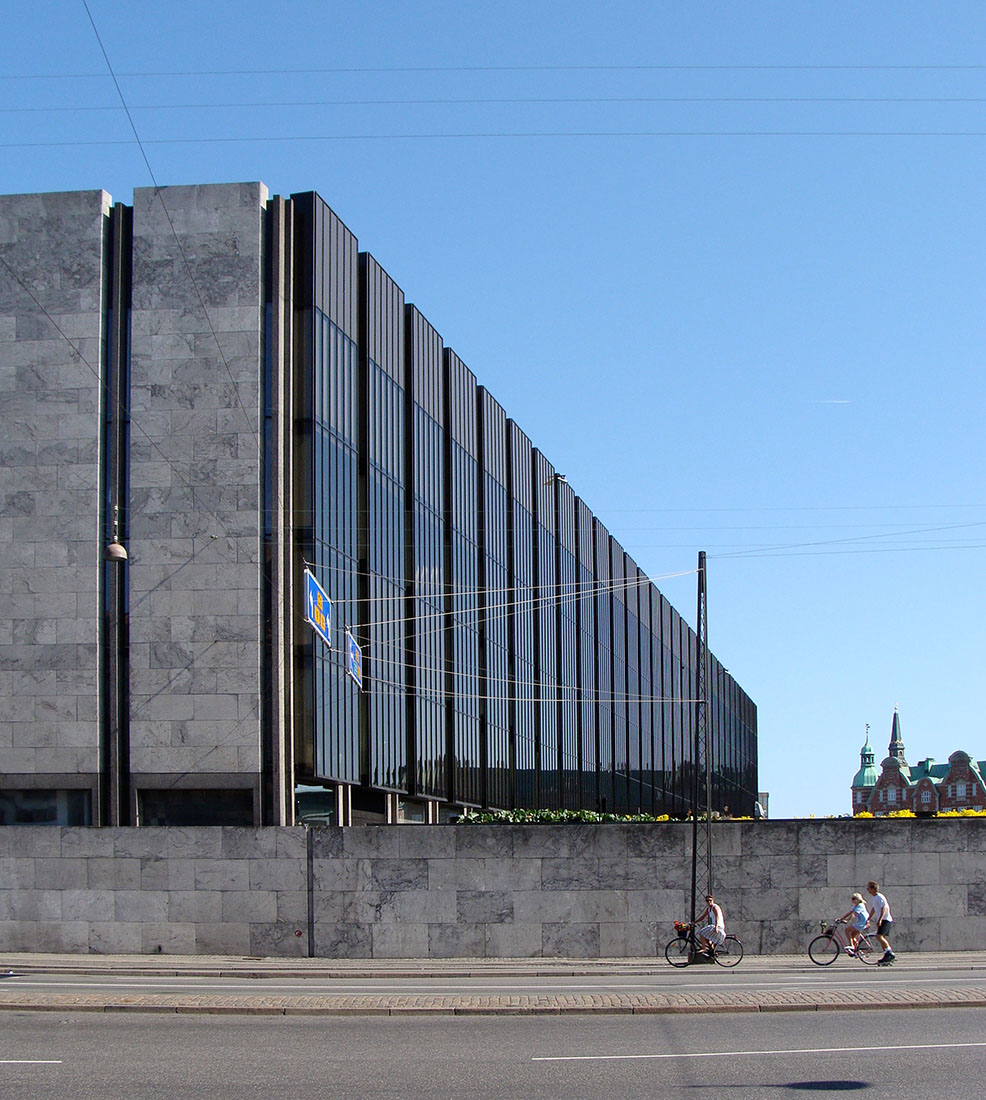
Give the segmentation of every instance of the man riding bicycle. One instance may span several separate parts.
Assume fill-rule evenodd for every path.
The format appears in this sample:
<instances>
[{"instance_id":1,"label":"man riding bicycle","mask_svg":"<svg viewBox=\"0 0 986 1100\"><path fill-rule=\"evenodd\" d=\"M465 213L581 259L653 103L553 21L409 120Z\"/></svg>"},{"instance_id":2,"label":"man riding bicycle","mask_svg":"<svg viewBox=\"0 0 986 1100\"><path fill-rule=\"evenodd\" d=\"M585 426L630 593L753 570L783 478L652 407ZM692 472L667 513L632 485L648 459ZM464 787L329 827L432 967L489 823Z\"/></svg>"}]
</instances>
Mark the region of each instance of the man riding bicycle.
<instances>
[{"instance_id":1,"label":"man riding bicycle","mask_svg":"<svg viewBox=\"0 0 986 1100\"><path fill-rule=\"evenodd\" d=\"M714 895L708 894L705 899L707 907L697 920L697 935L704 949L708 951L714 946L720 946L724 942L726 934L722 907L715 903Z\"/></svg>"}]
</instances>

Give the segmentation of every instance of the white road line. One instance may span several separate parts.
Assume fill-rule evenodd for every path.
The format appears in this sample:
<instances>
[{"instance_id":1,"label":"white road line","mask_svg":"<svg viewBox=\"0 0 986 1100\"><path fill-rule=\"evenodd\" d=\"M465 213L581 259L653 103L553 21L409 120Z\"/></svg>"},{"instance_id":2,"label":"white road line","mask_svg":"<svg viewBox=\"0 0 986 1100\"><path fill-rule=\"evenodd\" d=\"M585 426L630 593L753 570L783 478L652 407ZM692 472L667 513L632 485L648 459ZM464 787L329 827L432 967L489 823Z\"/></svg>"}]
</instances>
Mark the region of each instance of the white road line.
<instances>
[{"instance_id":1,"label":"white road line","mask_svg":"<svg viewBox=\"0 0 986 1100\"><path fill-rule=\"evenodd\" d=\"M19 1059L0 1059L0 1065L34 1065L57 1064L63 1064L61 1060Z\"/></svg>"},{"instance_id":2,"label":"white road line","mask_svg":"<svg viewBox=\"0 0 986 1100\"><path fill-rule=\"evenodd\" d=\"M801 1048L781 1050L756 1050L626 1055L552 1056L533 1056L532 1061L543 1062L642 1060L733 1057L742 1056L768 1056L839 1053L861 1053L918 1050L976 1048L986 1047L986 1042L948 1043L903 1045L834 1047L828 1048Z\"/></svg>"}]
</instances>

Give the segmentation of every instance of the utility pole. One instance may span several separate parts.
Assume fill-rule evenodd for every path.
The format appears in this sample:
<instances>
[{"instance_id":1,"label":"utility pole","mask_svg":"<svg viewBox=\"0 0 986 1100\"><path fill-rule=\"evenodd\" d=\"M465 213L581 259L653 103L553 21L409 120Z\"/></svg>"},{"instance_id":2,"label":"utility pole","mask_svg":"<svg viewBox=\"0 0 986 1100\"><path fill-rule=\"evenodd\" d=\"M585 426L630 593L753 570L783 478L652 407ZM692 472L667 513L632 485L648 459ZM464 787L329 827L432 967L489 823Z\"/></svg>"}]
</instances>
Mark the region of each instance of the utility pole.
<instances>
[{"instance_id":1,"label":"utility pole","mask_svg":"<svg viewBox=\"0 0 986 1100\"><path fill-rule=\"evenodd\" d=\"M706 554L700 550L698 557L695 687L695 709L693 757L692 842L691 917L693 923L698 915L698 892L701 887L707 895L712 889L712 826L710 801L711 789L711 741L709 733L707 621Z\"/></svg>"}]
</instances>

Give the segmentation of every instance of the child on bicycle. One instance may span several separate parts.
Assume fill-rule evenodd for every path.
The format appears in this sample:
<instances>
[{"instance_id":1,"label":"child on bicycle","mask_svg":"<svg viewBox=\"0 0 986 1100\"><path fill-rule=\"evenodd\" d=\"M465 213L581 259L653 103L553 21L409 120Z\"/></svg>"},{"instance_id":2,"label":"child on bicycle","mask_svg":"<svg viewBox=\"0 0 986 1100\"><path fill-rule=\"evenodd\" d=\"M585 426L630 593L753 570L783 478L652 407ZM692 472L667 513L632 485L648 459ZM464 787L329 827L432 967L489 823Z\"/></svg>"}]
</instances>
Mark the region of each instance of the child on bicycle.
<instances>
[{"instance_id":1,"label":"child on bicycle","mask_svg":"<svg viewBox=\"0 0 986 1100\"><path fill-rule=\"evenodd\" d=\"M855 953L859 940L868 920L868 912L862 895L856 892L851 895L853 907L838 920L846 924L846 931L849 944L846 948L846 952L851 955Z\"/></svg>"}]
</instances>

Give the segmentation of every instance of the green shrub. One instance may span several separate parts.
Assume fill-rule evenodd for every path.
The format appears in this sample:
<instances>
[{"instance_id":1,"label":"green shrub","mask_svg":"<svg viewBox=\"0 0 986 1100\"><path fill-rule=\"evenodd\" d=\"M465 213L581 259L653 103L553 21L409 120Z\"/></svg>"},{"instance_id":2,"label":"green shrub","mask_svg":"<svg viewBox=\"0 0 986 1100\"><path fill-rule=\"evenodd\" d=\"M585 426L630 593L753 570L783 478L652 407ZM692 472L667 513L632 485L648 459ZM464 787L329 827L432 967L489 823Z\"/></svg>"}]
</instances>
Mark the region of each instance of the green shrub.
<instances>
[{"instance_id":1,"label":"green shrub","mask_svg":"<svg viewBox=\"0 0 986 1100\"><path fill-rule=\"evenodd\" d=\"M645 814L623 815L586 810L560 810L546 809L540 810L516 809L514 810L475 811L467 810L458 818L458 822L464 824L484 824L527 823L544 824L567 823L646 823L665 822L670 820L668 815L654 816Z\"/></svg>"}]
</instances>

